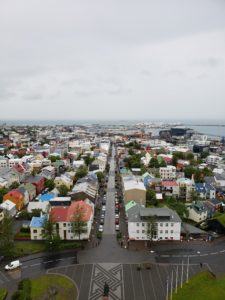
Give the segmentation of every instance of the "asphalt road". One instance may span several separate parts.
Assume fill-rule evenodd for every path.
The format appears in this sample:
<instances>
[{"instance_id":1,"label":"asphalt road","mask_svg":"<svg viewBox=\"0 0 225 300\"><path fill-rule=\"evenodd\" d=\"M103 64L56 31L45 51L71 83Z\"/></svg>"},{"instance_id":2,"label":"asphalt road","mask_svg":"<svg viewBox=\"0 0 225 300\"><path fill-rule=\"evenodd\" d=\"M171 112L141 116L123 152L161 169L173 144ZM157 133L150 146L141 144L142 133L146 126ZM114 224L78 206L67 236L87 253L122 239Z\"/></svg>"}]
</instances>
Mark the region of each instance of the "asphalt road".
<instances>
[{"instance_id":1,"label":"asphalt road","mask_svg":"<svg viewBox=\"0 0 225 300\"><path fill-rule=\"evenodd\" d=\"M104 240L104 235L114 235L115 233L115 163L114 159L115 151L114 146L112 149L112 158L110 162L110 169L109 173L107 190L106 201L106 210L104 228L103 234L103 238Z\"/></svg>"}]
</instances>

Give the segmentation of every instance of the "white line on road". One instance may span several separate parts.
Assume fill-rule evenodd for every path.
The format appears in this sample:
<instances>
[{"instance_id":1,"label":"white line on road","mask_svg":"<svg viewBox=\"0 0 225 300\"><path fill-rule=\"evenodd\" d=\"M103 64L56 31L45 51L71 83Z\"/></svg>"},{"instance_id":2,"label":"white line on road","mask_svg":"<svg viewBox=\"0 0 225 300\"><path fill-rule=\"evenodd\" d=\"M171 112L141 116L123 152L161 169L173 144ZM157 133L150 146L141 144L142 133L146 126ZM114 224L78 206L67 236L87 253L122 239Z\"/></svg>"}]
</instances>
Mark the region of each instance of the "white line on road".
<instances>
[{"instance_id":1,"label":"white line on road","mask_svg":"<svg viewBox=\"0 0 225 300\"><path fill-rule=\"evenodd\" d=\"M224 253L225 251L225 250L220 250L220 253Z\"/></svg>"},{"instance_id":2,"label":"white line on road","mask_svg":"<svg viewBox=\"0 0 225 300\"><path fill-rule=\"evenodd\" d=\"M6 281L10 281L1 271L0 272L2 276Z\"/></svg>"},{"instance_id":3,"label":"white line on road","mask_svg":"<svg viewBox=\"0 0 225 300\"><path fill-rule=\"evenodd\" d=\"M55 262L52 260L50 261L42 262L46 264L47 263Z\"/></svg>"},{"instance_id":4,"label":"white line on road","mask_svg":"<svg viewBox=\"0 0 225 300\"><path fill-rule=\"evenodd\" d=\"M210 253L210 255L217 255L219 253L217 252L213 252L215 253Z\"/></svg>"},{"instance_id":5,"label":"white line on road","mask_svg":"<svg viewBox=\"0 0 225 300\"><path fill-rule=\"evenodd\" d=\"M40 265L40 263L35 263L37 264L29 265L32 267Z\"/></svg>"},{"instance_id":6,"label":"white line on road","mask_svg":"<svg viewBox=\"0 0 225 300\"><path fill-rule=\"evenodd\" d=\"M172 255L172 257L176 258L181 257L183 256L181 255Z\"/></svg>"},{"instance_id":7,"label":"white line on road","mask_svg":"<svg viewBox=\"0 0 225 300\"><path fill-rule=\"evenodd\" d=\"M199 256L208 256L207 252L206 254L202 254Z\"/></svg>"},{"instance_id":8,"label":"white line on road","mask_svg":"<svg viewBox=\"0 0 225 300\"><path fill-rule=\"evenodd\" d=\"M54 260L56 261L61 261L65 259L61 258L59 259Z\"/></svg>"},{"instance_id":9,"label":"white line on road","mask_svg":"<svg viewBox=\"0 0 225 300\"><path fill-rule=\"evenodd\" d=\"M160 257L170 257L170 255L160 255Z\"/></svg>"}]
</instances>

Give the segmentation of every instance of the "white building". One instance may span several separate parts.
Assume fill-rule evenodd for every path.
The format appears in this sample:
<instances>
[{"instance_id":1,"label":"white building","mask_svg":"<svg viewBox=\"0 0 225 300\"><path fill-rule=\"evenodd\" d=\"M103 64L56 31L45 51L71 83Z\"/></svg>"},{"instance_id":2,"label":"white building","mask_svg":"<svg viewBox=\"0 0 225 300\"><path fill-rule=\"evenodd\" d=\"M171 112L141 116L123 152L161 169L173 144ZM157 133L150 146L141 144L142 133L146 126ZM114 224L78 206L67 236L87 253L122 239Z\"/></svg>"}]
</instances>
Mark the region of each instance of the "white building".
<instances>
[{"instance_id":1,"label":"white building","mask_svg":"<svg viewBox=\"0 0 225 300\"><path fill-rule=\"evenodd\" d=\"M194 222L198 223L207 219L208 212L206 208L204 206L202 202L198 201L197 203L193 203L189 206L187 207L189 212L189 219L194 221Z\"/></svg>"},{"instance_id":2,"label":"white building","mask_svg":"<svg viewBox=\"0 0 225 300\"><path fill-rule=\"evenodd\" d=\"M176 178L176 167L174 166L169 166L165 167L161 167L159 168L160 178L162 178L164 180L171 180Z\"/></svg>"},{"instance_id":3,"label":"white building","mask_svg":"<svg viewBox=\"0 0 225 300\"><path fill-rule=\"evenodd\" d=\"M207 164L214 165L212 166L217 166L222 159L222 157L215 155L209 155L206 159Z\"/></svg>"},{"instance_id":4,"label":"white building","mask_svg":"<svg viewBox=\"0 0 225 300\"><path fill-rule=\"evenodd\" d=\"M147 240L152 239L153 241L162 240L180 240L181 228L181 220L179 216L178 216L176 212L168 208L146 208L140 205L132 206L127 212L128 220L128 232L130 240ZM153 237L148 236L149 227L152 225L148 222L149 217L155 217L155 231Z\"/></svg>"},{"instance_id":5,"label":"white building","mask_svg":"<svg viewBox=\"0 0 225 300\"><path fill-rule=\"evenodd\" d=\"M4 201L1 205L0 203L0 207L4 210L3 211L8 213L11 217L14 217L15 216L17 212L16 208L16 204L9 200Z\"/></svg>"},{"instance_id":6,"label":"white building","mask_svg":"<svg viewBox=\"0 0 225 300\"><path fill-rule=\"evenodd\" d=\"M188 201L191 199L191 195L192 193L195 189L195 185L193 180L192 179L184 178L180 178L176 180L178 181L177 182L179 187L179 195L180 199Z\"/></svg>"}]
</instances>

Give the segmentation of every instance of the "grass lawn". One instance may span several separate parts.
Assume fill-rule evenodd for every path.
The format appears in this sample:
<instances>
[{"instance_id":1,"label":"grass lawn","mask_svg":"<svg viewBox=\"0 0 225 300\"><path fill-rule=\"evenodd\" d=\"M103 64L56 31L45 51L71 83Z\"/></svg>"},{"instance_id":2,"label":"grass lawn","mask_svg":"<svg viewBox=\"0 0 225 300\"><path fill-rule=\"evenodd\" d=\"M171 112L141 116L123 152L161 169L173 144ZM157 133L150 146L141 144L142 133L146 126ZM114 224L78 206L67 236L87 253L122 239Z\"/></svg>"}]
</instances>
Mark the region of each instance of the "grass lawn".
<instances>
[{"instance_id":1,"label":"grass lawn","mask_svg":"<svg viewBox=\"0 0 225 300\"><path fill-rule=\"evenodd\" d=\"M45 244L43 243L15 243L15 249L16 255L21 255L32 254L40 252L45 251Z\"/></svg>"},{"instance_id":2,"label":"grass lawn","mask_svg":"<svg viewBox=\"0 0 225 300\"><path fill-rule=\"evenodd\" d=\"M205 300L210 300L225 299L225 276L220 278L216 279L208 272L202 272L190 279L190 280L188 284L184 284L182 290L180 287L177 294L173 293L173 300L188 300L192 299Z\"/></svg>"},{"instance_id":3,"label":"grass lawn","mask_svg":"<svg viewBox=\"0 0 225 300\"><path fill-rule=\"evenodd\" d=\"M7 289L1 288L0 291L0 300L4 300L6 297L7 293Z\"/></svg>"},{"instance_id":4,"label":"grass lawn","mask_svg":"<svg viewBox=\"0 0 225 300\"><path fill-rule=\"evenodd\" d=\"M45 275L33 280L32 281L31 296L32 300L37 300L44 299L44 295L48 295L48 289L52 287L56 287L57 291L56 295L52 296L51 299L58 300L76 300L77 298L78 292L73 282L66 278L62 276L58 275Z\"/></svg>"},{"instance_id":5,"label":"grass lawn","mask_svg":"<svg viewBox=\"0 0 225 300\"><path fill-rule=\"evenodd\" d=\"M218 220L224 227L225 225L225 214L223 213L224 214L219 214L216 216L211 219L215 219Z\"/></svg>"}]
</instances>

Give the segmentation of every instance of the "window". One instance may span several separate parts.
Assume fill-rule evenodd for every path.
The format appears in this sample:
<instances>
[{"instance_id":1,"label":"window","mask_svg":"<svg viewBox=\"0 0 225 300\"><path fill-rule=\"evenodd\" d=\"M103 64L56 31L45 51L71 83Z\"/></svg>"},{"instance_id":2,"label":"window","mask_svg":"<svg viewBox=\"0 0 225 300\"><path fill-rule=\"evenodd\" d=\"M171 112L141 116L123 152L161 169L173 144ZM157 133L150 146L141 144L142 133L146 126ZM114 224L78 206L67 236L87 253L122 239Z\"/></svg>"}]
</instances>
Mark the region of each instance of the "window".
<instances>
[{"instance_id":1,"label":"window","mask_svg":"<svg viewBox=\"0 0 225 300\"><path fill-rule=\"evenodd\" d=\"M163 232L163 230L160 230L161 235Z\"/></svg>"},{"instance_id":2,"label":"window","mask_svg":"<svg viewBox=\"0 0 225 300\"><path fill-rule=\"evenodd\" d=\"M66 223L63 223L63 226L66 227Z\"/></svg>"},{"instance_id":3,"label":"window","mask_svg":"<svg viewBox=\"0 0 225 300\"><path fill-rule=\"evenodd\" d=\"M139 223L136 223L136 226L139 226Z\"/></svg>"},{"instance_id":4,"label":"window","mask_svg":"<svg viewBox=\"0 0 225 300\"><path fill-rule=\"evenodd\" d=\"M139 230L137 230L136 233L139 233Z\"/></svg>"},{"instance_id":5,"label":"window","mask_svg":"<svg viewBox=\"0 0 225 300\"><path fill-rule=\"evenodd\" d=\"M171 227L175 226L174 225L174 223L171 223Z\"/></svg>"},{"instance_id":6,"label":"window","mask_svg":"<svg viewBox=\"0 0 225 300\"><path fill-rule=\"evenodd\" d=\"M165 226L168 227L168 223L166 223Z\"/></svg>"},{"instance_id":7,"label":"window","mask_svg":"<svg viewBox=\"0 0 225 300\"><path fill-rule=\"evenodd\" d=\"M165 233L168 234L168 230L165 230Z\"/></svg>"},{"instance_id":8,"label":"window","mask_svg":"<svg viewBox=\"0 0 225 300\"><path fill-rule=\"evenodd\" d=\"M37 233L37 230L35 229L34 228L33 233Z\"/></svg>"},{"instance_id":9,"label":"window","mask_svg":"<svg viewBox=\"0 0 225 300\"><path fill-rule=\"evenodd\" d=\"M145 225L145 223L142 223L142 227L146 226Z\"/></svg>"},{"instance_id":10,"label":"window","mask_svg":"<svg viewBox=\"0 0 225 300\"><path fill-rule=\"evenodd\" d=\"M160 227L163 227L163 223L160 223Z\"/></svg>"},{"instance_id":11,"label":"window","mask_svg":"<svg viewBox=\"0 0 225 300\"><path fill-rule=\"evenodd\" d=\"M169 232L173 233L175 231L172 230Z\"/></svg>"},{"instance_id":12,"label":"window","mask_svg":"<svg viewBox=\"0 0 225 300\"><path fill-rule=\"evenodd\" d=\"M145 233L145 230L142 230L142 233Z\"/></svg>"}]
</instances>

